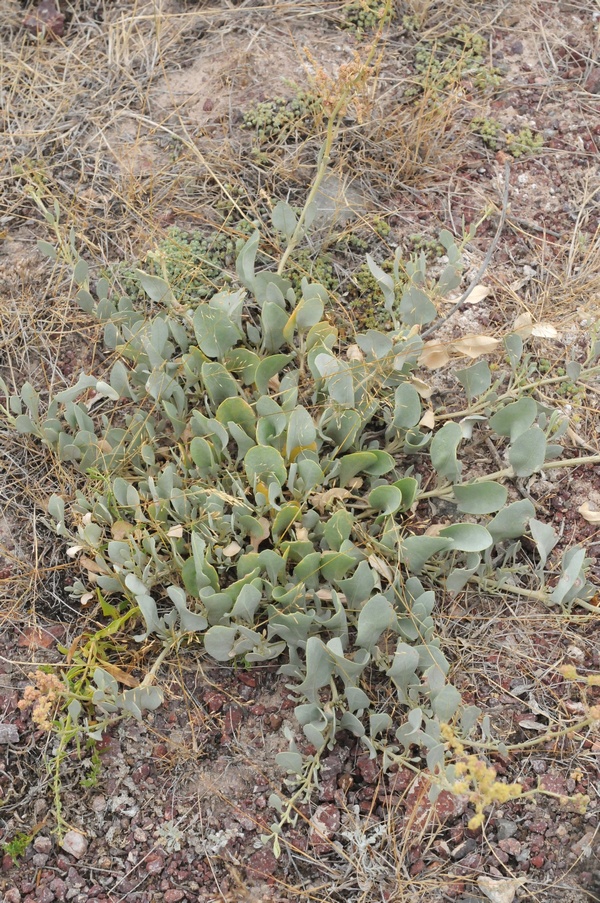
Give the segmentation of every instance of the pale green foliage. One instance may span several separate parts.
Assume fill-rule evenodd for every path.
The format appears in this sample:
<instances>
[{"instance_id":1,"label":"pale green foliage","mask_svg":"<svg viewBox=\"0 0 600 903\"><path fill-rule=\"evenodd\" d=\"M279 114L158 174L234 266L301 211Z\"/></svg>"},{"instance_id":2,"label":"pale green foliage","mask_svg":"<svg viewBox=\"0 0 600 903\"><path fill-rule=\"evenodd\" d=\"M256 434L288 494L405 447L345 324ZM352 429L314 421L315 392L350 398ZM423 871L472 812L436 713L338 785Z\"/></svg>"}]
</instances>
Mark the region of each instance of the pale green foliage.
<instances>
[{"instance_id":1,"label":"pale green foliage","mask_svg":"<svg viewBox=\"0 0 600 903\"><path fill-rule=\"evenodd\" d=\"M373 32L383 24L387 24L393 19L393 11L384 0L356 0L344 6L343 11L344 18L341 26L354 32L360 36L365 32Z\"/></svg>"},{"instance_id":2,"label":"pale green foliage","mask_svg":"<svg viewBox=\"0 0 600 903\"><path fill-rule=\"evenodd\" d=\"M456 717L461 697L447 680L449 666L434 630L435 589L458 592L471 580L539 587L539 598L566 607L589 595L584 550L573 548L564 557L561 575L553 590L545 590L546 563L557 539L553 529L537 520L530 500L508 502L504 478L532 475L562 452L556 442L568 424L529 397L497 404L499 383L483 361L457 373L470 398L478 398L476 415L428 432L420 427L423 403L411 377L423 345L417 328L436 319L435 298L460 284L460 252L447 232L440 236L450 260L433 291L427 289L424 255L405 265L403 287L398 300L399 255L391 275L368 259L394 327L387 333L369 330L355 338L360 353L349 359L326 315L327 292L304 279L298 296L287 278L256 267L260 234L252 235L236 258L239 283L193 304L158 276L137 272L138 283L152 302L152 315L126 297L111 297L105 279L90 293L87 266L80 259L75 266L79 305L104 323L104 342L116 357L107 382L88 375L43 405L30 384L8 397L6 413L18 431L38 437L59 459L91 477L72 503L54 495L47 509L59 535L71 537L95 563L94 583L103 595L134 605L144 626L137 640L155 637L167 646L180 638L197 638L215 660L252 663L284 658L280 670L298 696L296 715L307 741L319 752L334 743L338 730L353 732L373 755L384 746L388 757L415 744L425 747L430 770L445 767L439 724ZM102 714L140 712L160 705L161 693L150 685L120 693L115 679L97 667L91 698ZM506 446L510 466L503 472L471 479L463 456L474 428L484 429ZM421 497L437 495L456 504L456 522L441 526L436 535L413 534L406 516ZM390 742L391 721L366 691L374 671L389 679L405 715ZM289 772L313 781L316 759L300 755L292 737L290 751L278 759ZM513 335L506 341L512 383L527 365L522 340ZM280 203L274 213L274 226L289 235L295 223L293 210ZM522 535L529 534L537 550L537 568L527 568L519 554ZM438 486L420 491L419 459L428 455ZM77 581L73 594L82 596L90 588ZM464 724L473 729L472 710Z\"/></svg>"}]
</instances>

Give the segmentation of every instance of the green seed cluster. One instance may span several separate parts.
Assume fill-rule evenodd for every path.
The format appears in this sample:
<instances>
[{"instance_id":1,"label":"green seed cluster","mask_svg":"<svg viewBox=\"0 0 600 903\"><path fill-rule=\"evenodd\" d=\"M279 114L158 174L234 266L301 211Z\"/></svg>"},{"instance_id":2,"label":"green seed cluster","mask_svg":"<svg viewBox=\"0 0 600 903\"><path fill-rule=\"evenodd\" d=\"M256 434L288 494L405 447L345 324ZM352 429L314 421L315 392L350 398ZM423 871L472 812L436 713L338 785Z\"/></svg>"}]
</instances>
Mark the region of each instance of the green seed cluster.
<instances>
[{"instance_id":1,"label":"green seed cluster","mask_svg":"<svg viewBox=\"0 0 600 903\"><path fill-rule=\"evenodd\" d=\"M390 317L382 302L380 289L366 262L353 275L346 296L348 307L357 330L388 328L391 323ZM388 273L393 274L393 261L389 259L379 263L383 270ZM402 285L397 285L396 290L397 304L401 303Z\"/></svg>"},{"instance_id":2,"label":"green seed cluster","mask_svg":"<svg viewBox=\"0 0 600 903\"><path fill-rule=\"evenodd\" d=\"M383 20L383 24L388 24L392 18L391 10L386 12L384 3L379 0L357 0L357 2L353 2L344 7L344 20L342 24L343 27L360 35L367 31L373 31L377 29Z\"/></svg>"},{"instance_id":3,"label":"green seed cluster","mask_svg":"<svg viewBox=\"0 0 600 903\"><path fill-rule=\"evenodd\" d=\"M235 235L222 231L202 232L197 230L185 231L176 227L170 229L167 236L154 251L150 251L141 265L148 273L166 278L171 286L178 289L181 296L193 300L207 299L223 288L223 283L230 283L233 278L231 274L235 269L235 259L243 239L252 233L254 225L242 220L235 226ZM131 270L119 272L119 276L127 295L134 300L142 299L143 293Z\"/></svg>"},{"instance_id":4,"label":"green seed cluster","mask_svg":"<svg viewBox=\"0 0 600 903\"><path fill-rule=\"evenodd\" d=\"M340 286L333 267L331 255L324 253L315 258L308 249L296 249L293 262L286 274L297 294L301 293L301 281L304 276L311 282L321 284L329 293L336 293Z\"/></svg>"},{"instance_id":5,"label":"green seed cluster","mask_svg":"<svg viewBox=\"0 0 600 903\"><path fill-rule=\"evenodd\" d=\"M486 38L471 31L466 24L456 26L436 43L425 41L416 49L415 66L419 78L426 79L428 87L434 86L441 90L447 89L461 81L468 81L480 91L497 86L501 80L501 72L489 64Z\"/></svg>"},{"instance_id":6,"label":"green seed cluster","mask_svg":"<svg viewBox=\"0 0 600 903\"><path fill-rule=\"evenodd\" d=\"M391 231L391 227L389 223L382 218L378 217L372 222L372 227L375 232L378 236L382 238L386 238L390 235Z\"/></svg>"},{"instance_id":7,"label":"green seed cluster","mask_svg":"<svg viewBox=\"0 0 600 903\"><path fill-rule=\"evenodd\" d=\"M493 150L497 150L499 140L502 136L502 131L499 123L495 120L483 117L475 117L471 123L471 128L481 139L486 146Z\"/></svg>"},{"instance_id":8,"label":"green seed cluster","mask_svg":"<svg viewBox=\"0 0 600 903\"><path fill-rule=\"evenodd\" d=\"M515 158L534 153L542 148L544 141L543 136L539 133L534 132L528 127L524 127L515 135L511 133L507 133L505 137L508 152Z\"/></svg>"},{"instance_id":9,"label":"green seed cluster","mask_svg":"<svg viewBox=\"0 0 600 903\"><path fill-rule=\"evenodd\" d=\"M484 144L492 150L496 150L500 147L504 149L515 158L534 153L542 148L544 141L543 136L539 133L534 132L528 127L524 127L516 134L505 132L497 121L489 118L477 117L472 120L471 127L476 134L480 137Z\"/></svg>"},{"instance_id":10,"label":"green seed cluster","mask_svg":"<svg viewBox=\"0 0 600 903\"><path fill-rule=\"evenodd\" d=\"M408 236L408 246L410 251L415 254L424 254L428 261L432 261L443 256L446 252L444 247L436 238L429 238L418 233L413 233Z\"/></svg>"},{"instance_id":11,"label":"green seed cluster","mask_svg":"<svg viewBox=\"0 0 600 903\"><path fill-rule=\"evenodd\" d=\"M242 128L254 131L261 142L285 139L293 135L304 136L310 133L316 115L320 106L320 100L309 92L299 91L292 99L286 99L281 97L255 104L244 113Z\"/></svg>"}]
</instances>

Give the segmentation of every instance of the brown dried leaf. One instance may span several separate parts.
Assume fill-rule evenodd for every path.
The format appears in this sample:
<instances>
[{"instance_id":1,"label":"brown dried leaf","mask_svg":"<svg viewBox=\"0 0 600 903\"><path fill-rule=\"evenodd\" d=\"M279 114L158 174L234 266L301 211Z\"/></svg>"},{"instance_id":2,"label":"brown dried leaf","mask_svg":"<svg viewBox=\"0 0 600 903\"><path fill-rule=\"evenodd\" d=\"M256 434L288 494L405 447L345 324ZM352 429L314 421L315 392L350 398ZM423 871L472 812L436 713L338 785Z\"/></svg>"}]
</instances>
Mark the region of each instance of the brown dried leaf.
<instances>
[{"instance_id":1,"label":"brown dried leaf","mask_svg":"<svg viewBox=\"0 0 600 903\"><path fill-rule=\"evenodd\" d=\"M452 342L452 347L455 351L468 357L474 359L482 355L493 352L500 345L500 341L489 336L485 335L468 334L457 340Z\"/></svg>"},{"instance_id":2,"label":"brown dried leaf","mask_svg":"<svg viewBox=\"0 0 600 903\"><path fill-rule=\"evenodd\" d=\"M392 570L385 560L378 556L371 554L368 559L368 562L374 570L382 576L388 583L393 584L394 576Z\"/></svg>"},{"instance_id":3,"label":"brown dried leaf","mask_svg":"<svg viewBox=\"0 0 600 903\"><path fill-rule=\"evenodd\" d=\"M585 501L577 510L585 520L592 524L600 524L600 512L592 509L588 501Z\"/></svg>"},{"instance_id":4,"label":"brown dried leaf","mask_svg":"<svg viewBox=\"0 0 600 903\"><path fill-rule=\"evenodd\" d=\"M351 361L355 361L360 362L364 361L364 355L360 347L356 344L352 344L347 347L346 353L346 357Z\"/></svg>"},{"instance_id":5,"label":"brown dried leaf","mask_svg":"<svg viewBox=\"0 0 600 903\"><path fill-rule=\"evenodd\" d=\"M324 514L326 509L337 499L343 500L351 496L351 492L349 490L338 487L334 487L324 492L316 493L310 497L312 505L322 514Z\"/></svg>"},{"instance_id":6,"label":"brown dried leaf","mask_svg":"<svg viewBox=\"0 0 600 903\"><path fill-rule=\"evenodd\" d=\"M524 338L528 338L532 333L532 318L530 312L524 312L516 318L513 324L513 332Z\"/></svg>"},{"instance_id":7,"label":"brown dried leaf","mask_svg":"<svg viewBox=\"0 0 600 903\"><path fill-rule=\"evenodd\" d=\"M432 396L434 390L430 385L421 379L413 376L410 381L411 383L417 391L420 397L426 400Z\"/></svg>"},{"instance_id":8,"label":"brown dried leaf","mask_svg":"<svg viewBox=\"0 0 600 903\"><path fill-rule=\"evenodd\" d=\"M79 564L83 566L90 574L103 575L109 573L108 568L98 565L96 561L93 560L86 556L82 556L79 560Z\"/></svg>"},{"instance_id":9,"label":"brown dried leaf","mask_svg":"<svg viewBox=\"0 0 600 903\"><path fill-rule=\"evenodd\" d=\"M427 410L419 422L419 426L423 427L430 430L434 428L435 424L435 416L433 410Z\"/></svg>"},{"instance_id":10,"label":"brown dried leaf","mask_svg":"<svg viewBox=\"0 0 600 903\"><path fill-rule=\"evenodd\" d=\"M472 291L468 296L465 302L466 304L473 305L478 304L488 296L491 290L490 286L478 285Z\"/></svg>"},{"instance_id":11,"label":"brown dried leaf","mask_svg":"<svg viewBox=\"0 0 600 903\"><path fill-rule=\"evenodd\" d=\"M250 542L254 551L257 552L261 543L270 536L270 521L264 517L259 518L259 522L263 530L262 534L260 535L251 536Z\"/></svg>"},{"instance_id":12,"label":"brown dried leaf","mask_svg":"<svg viewBox=\"0 0 600 903\"><path fill-rule=\"evenodd\" d=\"M111 527L111 533L114 540L119 541L126 539L129 534L134 530L134 526L126 521L118 520L113 523Z\"/></svg>"},{"instance_id":13,"label":"brown dried leaf","mask_svg":"<svg viewBox=\"0 0 600 903\"><path fill-rule=\"evenodd\" d=\"M103 669L105 670L119 682L124 685L130 688L138 687L140 682L117 666L109 662L103 661L102 664Z\"/></svg>"},{"instance_id":14,"label":"brown dried leaf","mask_svg":"<svg viewBox=\"0 0 600 903\"><path fill-rule=\"evenodd\" d=\"M446 365L450 360L450 355L448 345L442 342L433 341L426 342L421 352L418 363L432 370L438 369Z\"/></svg>"},{"instance_id":15,"label":"brown dried leaf","mask_svg":"<svg viewBox=\"0 0 600 903\"><path fill-rule=\"evenodd\" d=\"M536 324L532 328L531 333L534 337L547 338L558 338L558 331L551 323L545 322Z\"/></svg>"}]
</instances>

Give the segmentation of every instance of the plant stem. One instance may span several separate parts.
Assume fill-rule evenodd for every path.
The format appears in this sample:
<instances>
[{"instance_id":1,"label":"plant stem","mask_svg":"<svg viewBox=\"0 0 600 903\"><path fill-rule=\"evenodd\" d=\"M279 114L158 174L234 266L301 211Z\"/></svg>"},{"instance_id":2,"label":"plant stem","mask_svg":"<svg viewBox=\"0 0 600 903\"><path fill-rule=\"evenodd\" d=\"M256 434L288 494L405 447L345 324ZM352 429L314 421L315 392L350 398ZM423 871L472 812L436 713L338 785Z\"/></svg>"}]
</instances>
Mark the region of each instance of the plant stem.
<instances>
[{"instance_id":1,"label":"plant stem","mask_svg":"<svg viewBox=\"0 0 600 903\"><path fill-rule=\"evenodd\" d=\"M588 717L575 725L566 727L555 731L549 731L540 736L518 744L513 744L509 745L503 744L503 748L507 751L512 752L532 748L546 742L551 742L562 737L585 729L591 725L594 721L592 717ZM477 741L465 740L464 744L477 749L498 751L498 743L486 743Z\"/></svg>"},{"instance_id":2,"label":"plant stem","mask_svg":"<svg viewBox=\"0 0 600 903\"><path fill-rule=\"evenodd\" d=\"M600 454L595 454L576 458L562 459L544 462L541 469L542 470L560 469L568 467L575 467L600 463ZM514 472L513 468L509 466L493 473L489 474L466 481L457 485L473 485L497 480L505 478L513 478L517 476ZM448 498L452 496L453 488L450 483L437 489L421 493L417 493L416 497L416 501L420 501L428 498Z\"/></svg>"},{"instance_id":3,"label":"plant stem","mask_svg":"<svg viewBox=\"0 0 600 903\"><path fill-rule=\"evenodd\" d=\"M304 234L304 226L308 214L317 195L327 170L334 141L339 131L341 114L347 105L354 89L364 76L372 62L384 27L385 17L391 10L391 0L387 0L386 4L382 12L381 24L373 40L365 61L361 66L357 74L347 80L341 87L339 96L328 117L326 134L324 143L319 154L317 169L314 180L292 235L278 265L277 274L282 275L289 257Z\"/></svg>"},{"instance_id":4,"label":"plant stem","mask_svg":"<svg viewBox=\"0 0 600 903\"><path fill-rule=\"evenodd\" d=\"M469 416L485 409L489 402L485 398L466 409L441 415L437 420L442 421ZM527 385L527 390L533 390L542 387L564 382L567 378L564 376L548 377L532 382ZM520 386L508 390L493 401L495 405L503 401L512 399L517 394L522 393L524 387ZM596 366L580 374L576 382L583 382L584 378L589 378L600 374L600 366Z\"/></svg>"}]
</instances>

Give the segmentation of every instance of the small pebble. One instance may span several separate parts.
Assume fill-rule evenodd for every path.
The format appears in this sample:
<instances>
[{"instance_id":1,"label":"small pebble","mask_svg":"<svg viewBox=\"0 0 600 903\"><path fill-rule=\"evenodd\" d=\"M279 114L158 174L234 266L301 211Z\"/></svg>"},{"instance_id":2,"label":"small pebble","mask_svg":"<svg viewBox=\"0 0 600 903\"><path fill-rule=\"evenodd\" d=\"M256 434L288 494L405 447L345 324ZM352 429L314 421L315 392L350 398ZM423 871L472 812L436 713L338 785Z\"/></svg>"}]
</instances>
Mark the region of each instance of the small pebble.
<instances>
[{"instance_id":1,"label":"small pebble","mask_svg":"<svg viewBox=\"0 0 600 903\"><path fill-rule=\"evenodd\" d=\"M66 833L61 844L63 850L73 856L74 858L79 859L86 853L88 845L87 839L79 832L71 830Z\"/></svg>"}]
</instances>

